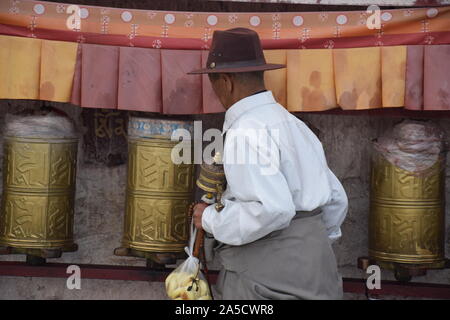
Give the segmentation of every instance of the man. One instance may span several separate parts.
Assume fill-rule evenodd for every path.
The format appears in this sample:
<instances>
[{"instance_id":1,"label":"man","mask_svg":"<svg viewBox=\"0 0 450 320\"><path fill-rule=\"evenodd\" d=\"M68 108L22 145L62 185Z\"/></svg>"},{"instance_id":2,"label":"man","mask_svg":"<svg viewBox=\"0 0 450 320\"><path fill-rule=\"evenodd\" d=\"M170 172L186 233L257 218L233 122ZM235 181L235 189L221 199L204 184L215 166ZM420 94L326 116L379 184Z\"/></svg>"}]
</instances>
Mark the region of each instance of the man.
<instances>
[{"instance_id":1,"label":"man","mask_svg":"<svg viewBox=\"0 0 450 320\"><path fill-rule=\"evenodd\" d=\"M242 27L229 30L214 32L206 68L190 72L194 74L208 73L213 89L226 109L223 131L226 135L224 149L223 162L227 186L222 198L223 209L218 213L214 205L198 204L194 209L194 222L196 227L212 234L219 244L215 249L223 266L219 276L217 288L223 299L340 299L342 295L342 279L338 273L336 260L330 243L341 236L340 227L347 213L348 201L343 187L328 167L321 143L307 126L275 101L271 92L265 89L263 71L285 67L281 65L266 64L258 35L253 31Z\"/></svg>"}]
</instances>

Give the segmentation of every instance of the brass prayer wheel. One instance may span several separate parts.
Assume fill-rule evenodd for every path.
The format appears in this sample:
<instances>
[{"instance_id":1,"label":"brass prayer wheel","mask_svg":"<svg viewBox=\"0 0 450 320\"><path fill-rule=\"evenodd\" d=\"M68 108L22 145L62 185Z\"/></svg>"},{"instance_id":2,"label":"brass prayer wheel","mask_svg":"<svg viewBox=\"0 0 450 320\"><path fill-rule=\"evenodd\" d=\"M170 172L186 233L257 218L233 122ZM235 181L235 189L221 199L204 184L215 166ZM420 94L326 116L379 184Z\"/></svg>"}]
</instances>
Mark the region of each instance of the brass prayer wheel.
<instances>
[{"instance_id":1,"label":"brass prayer wheel","mask_svg":"<svg viewBox=\"0 0 450 320\"><path fill-rule=\"evenodd\" d=\"M196 182L197 187L206 192L202 197L202 201L209 204L216 203L215 207L217 211L221 211L224 206L221 201L222 195L227 183L226 179L223 165L221 159L221 153L216 152L212 163L210 164L205 163L201 164L199 176Z\"/></svg>"},{"instance_id":2,"label":"brass prayer wheel","mask_svg":"<svg viewBox=\"0 0 450 320\"><path fill-rule=\"evenodd\" d=\"M132 254L121 254L116 248L116 255L135 255L151 259L155 256L144 253L160 253L183 252L188 240L187 225L187 210L193 198L193 180L194 165L189 163L176 164L171 159L172 149L180 142L171 140L172 133L178 129L183 129L191 134L193 127L192 122L141 118L131 117L129 122L128 137L128 169L126 203L126 210L124 222L124 232L122 242L123 247L132 250Z\"/></svg>"},{"instance_id":3,"label":"brass prayer wheel","mask_svg":"<svg viewBox=\"0 0 450 320\"><path fill-rule=\"evenodd\" d=\"M224 189L226 184L226 179L224 171L222 165L211 164L211 165L206 164L202 164L200 168L201 168L200 172L199 177L196 182L196 185L202 190L211 193L215 193L222 190L217 189Z\"/></svg>"},{"instance_id":4,"label":"brass prayer wheel","mask_svg":"<svg viewBox=\"0 0 450 320\"><path fill-rule=\"evenodd\" d=\"M73 238L74 199L76 176L77 151L78 141L71 123L65 117L55 116L29 116L23 118L19 117L8 122L4 142L3 179L3 193L0 217L0 246L12 249L9 253L24 253L44 257L59 257L63 251L77 251ZM12 136L15 132L19 136Z\"/></svg>"},{"instance_id":5,"label":"brass prayer wheel","mask_svg":"<svg viewBox=\"0 0 450 320\"><path fill-rule=\"evenodd\" d=\"M439 268L444 267L445 261L444 253L445 221L445 199L444 194L445 182L444 157L436 146L437 153L433 164L419 172L406 170L388 159L380 152L374 152L372 159L371 178L371 197L369 221L369 256L383 267L396 270L396 265L413 265L431 268ZM398 153L400 161L406 155L404 146L410 147L414 144L406 142L399 148L386 154L390 157ZM423 165L424 159L413 154L403 164L415 165L414 161L418 161L418 165ZM388 149L397 144L389 141L386 145ZM420 133L421 127L412 129ZM439 141L439 136L433 142Z\"/></svg>"}]
</instances>

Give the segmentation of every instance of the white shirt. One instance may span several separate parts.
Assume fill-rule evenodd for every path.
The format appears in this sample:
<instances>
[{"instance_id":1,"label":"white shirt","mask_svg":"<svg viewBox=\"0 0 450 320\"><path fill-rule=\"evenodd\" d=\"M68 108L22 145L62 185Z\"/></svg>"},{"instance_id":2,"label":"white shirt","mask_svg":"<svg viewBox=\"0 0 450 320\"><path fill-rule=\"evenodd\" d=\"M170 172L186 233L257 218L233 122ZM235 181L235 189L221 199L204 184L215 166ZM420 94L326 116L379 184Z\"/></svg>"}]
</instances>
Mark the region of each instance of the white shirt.
<instances>
[{"instance_id":1,"label":"white shirt","mask_svg":"<svg viewBox=\"0 0 450 320\"><path fill-rule=\"evenodd\" d=\"M297 211L311 211L321 206L323 220L332 241L342 236L340 228L348 209L348 199L340 182L328 167L322 145L313 132L301 121L276 102L270 90L244 98L237 102L227 110L222 134L226 133L223 155L224 169L227 181L227 187L223 195L222 202L226 207L218 213L213 205L206 208L202 217L202 225L205 231L211 233L218 241L231 245L241 245L255 241L274 231L288 227ZM255 156L262 161L255 161Z\"/></svg>"}]
</instances>

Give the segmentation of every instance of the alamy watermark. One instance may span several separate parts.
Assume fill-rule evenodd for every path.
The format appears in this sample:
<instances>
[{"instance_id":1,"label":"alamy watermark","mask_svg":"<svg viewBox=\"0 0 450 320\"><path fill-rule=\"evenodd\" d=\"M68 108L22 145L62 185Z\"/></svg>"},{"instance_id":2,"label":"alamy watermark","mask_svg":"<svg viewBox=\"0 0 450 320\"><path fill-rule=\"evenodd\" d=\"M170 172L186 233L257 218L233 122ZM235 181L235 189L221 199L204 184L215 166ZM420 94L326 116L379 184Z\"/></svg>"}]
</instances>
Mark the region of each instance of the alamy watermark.
<instances>
[{"instance_id":1,"label":"alamy watermark","mask_svg":"<svg viewBox=\"0 0 450 320\"><path fill-rule=\"evenodd\" d=\"M377 265L371 265L366 269L366 273L371 275L367 278L366 283L366 285L369 290L377 289L381 289L381 270L379 266Z\"/></svg>"},{"instance_id":2,"label":"alamy watermark","mask_svg":"<svg viewBox=\"0 0 450 320\"><path fill-rule=\"evenodd\" d=\"M75 289L80 290L81 288L81 268L77 265L69 265L67 268L66 273L71 275L67 278L66 285L67 289L71 290Z\"/></svg>"},{"instance_id":3,"label":"alamy watermark","mask_svg":"<svg viewBox=\"0 0 450 320\"><path fill-rule=\"evenodd\" d=\"M229 165L254 165L258 167L261 175L272 175L278 172L280 163L279 154L280 133L278 129L254 128L247 128L229 129L226 133L227 146L225 151L222 132L218 129L212 128L202 132L202 121L194 121L194 137L187 129L178 129L173 132L171 140L180 142L172 149L171 155L171 159L174 164L200 164L205 163L209 164L213 163L215 154L219 153L223 156L222 161ZM209 142L204 149L203 142Z\"/></svg>"},{"instance_id":4,"label":"alamy watermark","mask_svg":"<svg viewBox=\"0 0 450 320\"><path fill-rule=\"evenodd\" d=\"M371 30L376 29L381 29L381 10L379 6L375 5L370 5L365 12L371 15L367 18L366 23L367 28Z\"/></svg>"},{"instance_id":5,"label":"alamy watermark","mask_svg":"<svg viewBox=\"0 0 450 320\"><path fill-rule=\"evenodd\" d=\"M71 30L80 30L81 28L81 8L77 5L69 5L67 8L66 13L70 15L66 20L66 27Z\"/></svg>"}]
</instances>

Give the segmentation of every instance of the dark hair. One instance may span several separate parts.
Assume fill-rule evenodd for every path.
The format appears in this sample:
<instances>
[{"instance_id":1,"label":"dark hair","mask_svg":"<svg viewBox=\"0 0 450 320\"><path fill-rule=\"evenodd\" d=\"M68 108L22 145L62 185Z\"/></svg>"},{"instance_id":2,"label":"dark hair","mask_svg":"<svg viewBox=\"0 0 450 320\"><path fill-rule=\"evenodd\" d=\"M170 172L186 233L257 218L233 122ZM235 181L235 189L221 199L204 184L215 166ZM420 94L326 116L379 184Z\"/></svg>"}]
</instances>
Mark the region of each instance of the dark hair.
<instances>
[{"instance_id":1,"label":"dark hair","mask_svg":"<svg viewBox=\"0 0 450 320\"><path fill-rule=\"evenodd\" d=\"M258 82L263 83L264 81L264 71L255 71L251 72L246 72L230 73L235 80L242 83L251 83ZM219 77L219 73L209 73L208 75L211 81L212 80L217 80Z\"/></svg>"}]
</instances>

